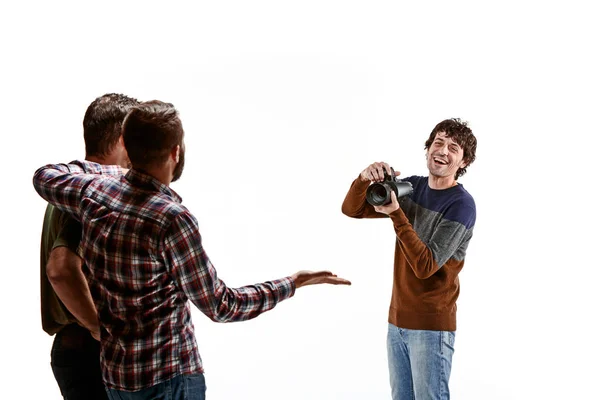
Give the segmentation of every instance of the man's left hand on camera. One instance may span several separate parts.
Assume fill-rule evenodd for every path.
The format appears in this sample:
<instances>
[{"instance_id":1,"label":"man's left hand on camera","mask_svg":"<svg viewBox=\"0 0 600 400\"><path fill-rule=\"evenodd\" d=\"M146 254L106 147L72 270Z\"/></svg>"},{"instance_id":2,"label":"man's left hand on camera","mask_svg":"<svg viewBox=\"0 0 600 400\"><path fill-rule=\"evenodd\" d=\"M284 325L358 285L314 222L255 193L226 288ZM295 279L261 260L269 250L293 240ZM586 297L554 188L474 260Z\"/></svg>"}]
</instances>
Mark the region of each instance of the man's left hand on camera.
<instances>
[{"instance_id":1,"label":"man's left hand on camera","mask_svg":"<svg viewBox=\"0 0 600 400\"><path fill-rule=\"evenodd\" d=\"M396 196L392 194L390 197L391 197L391 202L385 205L379 206L374 206L375 211L388 215L395 211L399 208L399 204L398 200Z\"/></svg>"}]
</instances>

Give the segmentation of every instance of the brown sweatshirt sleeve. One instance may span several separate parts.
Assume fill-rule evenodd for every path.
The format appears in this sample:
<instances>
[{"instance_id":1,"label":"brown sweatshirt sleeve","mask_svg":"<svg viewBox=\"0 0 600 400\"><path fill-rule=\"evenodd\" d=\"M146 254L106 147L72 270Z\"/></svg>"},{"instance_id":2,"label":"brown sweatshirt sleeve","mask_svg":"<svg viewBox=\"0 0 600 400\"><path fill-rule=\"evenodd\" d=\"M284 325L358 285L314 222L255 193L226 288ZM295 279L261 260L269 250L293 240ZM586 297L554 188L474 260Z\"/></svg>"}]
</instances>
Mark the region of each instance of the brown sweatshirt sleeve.
<instances>
[{"instance_id":1,"label":"brown sweatshirt sleeve","mask_svg":"<svg viewBox=\"0 0 600 400\"><path fill-rule=\"evenodd\" d=\"M392 220L394 228L396 232L398 243L407 261L417 278L424 279L428 278L438 271L439 267L430 248L420 239L401 208L399 208L389 215Z\"/></svg>"},{"instance_id":2,"label":"brown sweatshirt sleeve","mask_svg":"<svg viewBox=\"0 0 600 400\"><path fill-rule=\"evenodd\" d=\"M350 188L342 205L342 213L353 218L386 218L387 215L375 211L374 207L366 201L366 193L370 183L362 181L359 174L359 177L354 180Z\"/></svg>"}]
</instances>

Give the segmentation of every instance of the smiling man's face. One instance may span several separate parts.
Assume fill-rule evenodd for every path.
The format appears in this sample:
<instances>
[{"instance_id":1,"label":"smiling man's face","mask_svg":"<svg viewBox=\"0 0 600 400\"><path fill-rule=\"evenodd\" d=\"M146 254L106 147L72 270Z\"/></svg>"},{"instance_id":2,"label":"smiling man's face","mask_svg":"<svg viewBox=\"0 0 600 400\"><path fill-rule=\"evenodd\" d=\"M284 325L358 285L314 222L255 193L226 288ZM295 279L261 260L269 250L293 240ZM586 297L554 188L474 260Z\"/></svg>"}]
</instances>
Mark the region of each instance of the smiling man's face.
<instances>
[{"instance_id":1,"label":"smiling man's face","mask_svg":"<svg viewBox=\"0 0 600 400\"><path fill-rule=\"evenodd\" d=\"M427 165L431 176L438 178L454 177L459 168L463 168L465 164L463 161L463 149L452 139L447 137L445 132L442 131L437 133L433 142L427 152Z\"/></svg>"}]
</instances>

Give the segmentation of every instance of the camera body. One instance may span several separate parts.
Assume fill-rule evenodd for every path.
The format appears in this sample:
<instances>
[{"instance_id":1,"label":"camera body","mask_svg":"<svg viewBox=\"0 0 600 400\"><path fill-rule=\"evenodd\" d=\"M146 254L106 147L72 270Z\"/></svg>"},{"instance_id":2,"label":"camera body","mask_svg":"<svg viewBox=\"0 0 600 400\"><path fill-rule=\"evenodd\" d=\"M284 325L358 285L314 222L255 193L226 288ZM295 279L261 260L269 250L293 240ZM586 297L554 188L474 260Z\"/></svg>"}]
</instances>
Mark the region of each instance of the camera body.
<instances>
[{"instance_id":1,"label":"camera body","mask_svg":"<svg viewBox=\"0 0 600 400\"><path fill-rule=\"evenodd\" d=\"M384 178L383 182L377 182L370 185L367 190L366 197L367 202L374 206L388 205L391 201L391 196L395 196L399 199L404 196L409 195L413 192L413 188L411 182L404 182L397 179L393 168L391 168L391 177L384 169Z\"/></svg>"}]
</instances>

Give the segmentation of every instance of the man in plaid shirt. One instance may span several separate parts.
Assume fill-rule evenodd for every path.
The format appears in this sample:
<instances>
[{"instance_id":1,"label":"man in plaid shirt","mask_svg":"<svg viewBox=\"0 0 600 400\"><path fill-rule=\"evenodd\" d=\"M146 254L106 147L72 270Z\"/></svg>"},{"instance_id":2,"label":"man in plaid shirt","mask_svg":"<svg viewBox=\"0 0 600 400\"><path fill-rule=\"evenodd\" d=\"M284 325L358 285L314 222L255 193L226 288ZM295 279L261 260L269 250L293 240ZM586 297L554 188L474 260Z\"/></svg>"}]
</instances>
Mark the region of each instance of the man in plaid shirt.
<instances>
[{"instance_id":1,"label":"man in plaid shirt","mask_svg":"<svg viewBox=\"0 0 600 400\"><path fill-rule=\"evenodd\" d=\"M245 321L273 308L277 303L294 295L296 287L314 284L351 284L329 272L302 271L285 278L235 289L229 288L219 278L202 246L197 220L181 202L181 198L168 185L182 175L185 150L183 128L176 109L169 103L151 101L132 108L123 122L123 140L133 167L128 171L116 166L105 166L87 161L75 161L68 164L47 165L35 172L34 188L46 200L82 223L81 253L86 262L89 284L101 325L101 363L104 382L110 398L144 399L159 398L168 391L178 398L204 399L206 390L201 359L197 348L188 299L214 322Z\"/></svg>"}]
</instances>

